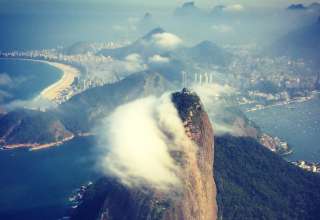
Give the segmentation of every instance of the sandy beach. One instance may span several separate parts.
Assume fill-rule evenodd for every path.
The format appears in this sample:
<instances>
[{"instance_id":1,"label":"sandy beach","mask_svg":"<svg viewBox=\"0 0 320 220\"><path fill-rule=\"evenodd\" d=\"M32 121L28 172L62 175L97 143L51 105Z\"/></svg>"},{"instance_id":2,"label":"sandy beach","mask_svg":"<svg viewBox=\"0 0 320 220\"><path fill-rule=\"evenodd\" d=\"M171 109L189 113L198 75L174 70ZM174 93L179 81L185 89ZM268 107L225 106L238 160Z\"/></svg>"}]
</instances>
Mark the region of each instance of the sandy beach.
<instances>
[{"instance_id":1,"label":"sandy beach","mask_svg":"<svg viewBox=\"0 0 320 220\"><path fill-rule=\"evenodd\" d=\"M52 84L46 88L40 93L40 97L46 99L50 101L57 102L61 101L61 99L70 88L76 77L79 76L80 72L78 69L66 64L65 64L54 62L44 60L40 60L23 58L0 58L1 59L24 60L32 62L44 63L54 67L62 71L63 73L62 77L56 82Z\"/></svg>"},{"instance_id":2,"label":"sandy beach","mask_svg":"<svg viewBox=\"0 0 320 220\"><path fill-rule=\"evenodd\" d=\"M44 61L40 61L46 63L59 69L63 72L63 75L60 80L53 84L48 87L41 92L41 97L47 99L51 101L57 101L63 94L63 92L68 90L71 86L75 79L79 74L79 70L71 66L65 64L53 62Z\"/></svg>"}]
</instances>

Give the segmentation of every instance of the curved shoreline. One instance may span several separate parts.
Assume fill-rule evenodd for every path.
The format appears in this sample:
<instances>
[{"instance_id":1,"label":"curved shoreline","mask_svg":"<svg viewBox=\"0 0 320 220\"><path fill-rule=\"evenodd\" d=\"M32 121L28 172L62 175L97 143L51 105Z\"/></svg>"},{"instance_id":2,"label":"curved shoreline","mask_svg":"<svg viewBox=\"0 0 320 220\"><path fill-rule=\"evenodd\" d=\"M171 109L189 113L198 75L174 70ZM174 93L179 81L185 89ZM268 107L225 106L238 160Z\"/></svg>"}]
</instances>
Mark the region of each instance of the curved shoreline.
<instances>
[{"instance_id":1,"label":"curved shoreline","mask_svg":"<svg viewBox=\"0 0 320 220\"><path fill-rule=\"evenodd\" d=\"M55 62L50 61L33 59L21 58L0 58L0 60L18 60L34 62L43 63L49 65L58 69L63 73L60 79L46 88L41 91L39 96L42 98L46 99L53 102L59 102L65 94L62 94L66 91L71 88L71 86L75 79L77 77L80 75L80 71L76 68L72 66L66 64Z\"/></svg>"},{"instance_id":2,"label":"curved shoreline","mask_svg":"<svg viewBox=\"0 0 320 220\"><path fill-rule=\"evenodd\" d=\"M3 150L12 150L20 148L29 148L30 151L32 151L44 149L61 145L69 141L70 141L75 138L75 135L71 135L71 136L65 138L59 141L42 144L34 143L16 144L11 144L5 145L0 149Z\"/></svg>"},{"instance_id":3,"label":"curved shoreline","mask_svg":"<svg viewBox=\"0 0 320 220\"><path fill-rule=\"evenodd\" d=\"M315 96L320 93L319 91L312 91L311 95L306 97L302 97L294 99L284 102L277 102L273 104L266 105L252 108L246 109L245 112L253 112L263 110L269 108L281 106L284 106L297 103L301 103L310 101L317 97Z\"/></svg>"},{"instance_id":4,"label":"curved shoreline","mask_svg":"<svg viewBox=\"0 0 320 220\"><path fill-rule=\"evenodd\" d=\"M65 64L54 62L45 61L45 63L46 63L63 71L63 76L55 83L51 85L45 89L40 93L41 97L42 97L51 101L56 101L60 99L63 95L62 93L70 88L75 79L75 78L79 76L80 72L79 70L71 66Z\"/></svg>"},{"instance_id":5,"label":"curved shoreline","mask_svg":"<svg viewBox=\"0 0 320 220\"><path fill-rule=\"evenodd\" d=\"M95 136L95 134L90 132L84 132L86 133L71 134L70 136L66 137L63 139L58 141L46 143L38 144L40 143L26 143L10 144L6 144L2 146L0 144L0 150L13 150L21 148L25 148L30 150L28 151L35 151L50 148L59 146L64 144L78 137L86 137Z\"/></svg>"}]
</instances>

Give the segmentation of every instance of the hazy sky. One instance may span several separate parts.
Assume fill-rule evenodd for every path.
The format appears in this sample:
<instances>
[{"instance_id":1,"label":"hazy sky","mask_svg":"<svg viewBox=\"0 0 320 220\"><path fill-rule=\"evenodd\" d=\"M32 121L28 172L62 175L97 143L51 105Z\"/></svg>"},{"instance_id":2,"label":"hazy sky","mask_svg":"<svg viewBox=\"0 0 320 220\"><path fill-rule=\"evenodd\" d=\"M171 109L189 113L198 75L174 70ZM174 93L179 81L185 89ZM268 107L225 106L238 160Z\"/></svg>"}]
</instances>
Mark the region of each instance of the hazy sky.
<instances>
[{"instance_id":1,"label":"hazy sky","mask_svg":"<svg viewBox=\"0 0 320 220\"><path fill-rule=\"evenodd\" d=\"M0 3L10 4L9 5L18 3L27 5L33 3L49 3L54 4L54 2L75 3L84 2L93 4L97 2L102 3L107 3L115 5L140 5L157 6L161 5L176 6L188 1L182 0L0 0ZM196 5L203 7L220 4L241 4L249 6L250 5L258 6L273 5L279 5L283 6L288 5L294 3L302 3L309 4L316 1L316 0L276 0L219 0L195 0Z\"/></svg>"},{"instance_id":2,"label":"hazy sky","mask_svg":"<svg viewBox=\"0 0 320 220\"><path fill-rule=\"evenodd\" d=\"M269 5L286 5L294 3L301 3L309 4L316 1L316 0L287 0L196 0L194 1L197 5L202 6L208 6L220 4L235 4L254 5L258 6ZM121 0L124 2L133 2L140 3L151 2L154 4L163 4L178 5L189 1L181 0L163 0L159 1L137 0ZM108 0L106 1L111 1L112 3L112 0Z\"/></svg>"}]
</instances>

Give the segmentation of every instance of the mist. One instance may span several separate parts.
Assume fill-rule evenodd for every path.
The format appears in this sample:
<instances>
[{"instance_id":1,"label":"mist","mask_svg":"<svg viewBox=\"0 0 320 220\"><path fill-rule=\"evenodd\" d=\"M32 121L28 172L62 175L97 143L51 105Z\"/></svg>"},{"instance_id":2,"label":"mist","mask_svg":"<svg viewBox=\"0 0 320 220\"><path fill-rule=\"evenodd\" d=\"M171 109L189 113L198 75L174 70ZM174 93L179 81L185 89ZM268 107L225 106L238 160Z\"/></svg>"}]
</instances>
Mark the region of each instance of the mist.
<instances>
[{"instance_id":1,"label":"mist","mask_svg":"<svg viewBox=\"0 0 320 220\"><path fill-rule=\"evenodd\" d=\"M98 165L102 172L109 176L117 177L121 182L131 187L135 187L143 185L148 185L164 191L166 191L173 187L179 187L180 181L178 176L179 168L170 154L171 151L181 150L188 151L194 151L193 144L186 135L182 122L172 102L170 94L165 94L159 98L153 97L143 98L120 106L109 116L103 120L102 124L99 128L99 145L103 152Z\"/></svg>"},{"instance_id":2,"label":"mist","mask_svg":"<svg viewBox=\"0 0 320 220\"><path fill-rule=\"evenodd\" d=\"M228 85L222 85L213 83L215 84L206 84L200 85L194 84L191 89L196 92L199 96L207 112L212 123L213 128L216 135L220 135L228 133L231 134L235 134L235 132L232 124L221 121L220 116L225 113L225 108L231 104L225 101L231 96L235 94L235 89Z\"/></svg>"}]
</instances>

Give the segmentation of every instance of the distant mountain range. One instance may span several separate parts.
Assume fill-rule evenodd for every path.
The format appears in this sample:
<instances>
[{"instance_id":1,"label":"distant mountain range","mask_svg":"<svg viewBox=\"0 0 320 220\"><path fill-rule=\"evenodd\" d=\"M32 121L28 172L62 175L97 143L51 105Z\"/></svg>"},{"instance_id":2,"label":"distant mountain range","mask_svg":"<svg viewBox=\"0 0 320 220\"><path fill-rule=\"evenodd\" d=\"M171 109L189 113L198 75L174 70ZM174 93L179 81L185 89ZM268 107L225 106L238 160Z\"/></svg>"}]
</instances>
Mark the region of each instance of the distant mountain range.
<instances>
[{"instance_id":1,"label":"distant mountain range","mask_svg":"<svg viewBox=\"0 0 320 220\"><path fill-rule=\"evenodd\" d=\"M229 61L231 56L215 44L208 41L203 42L193 47L182 47L172 50L163 50L154 46L153 41L156 35L167 33L162 28L156 28L144 36L128 46L122 48L103 50L98 53L107 56L111 56L117 59L124 59L131 54L139 54L144 61L150 64L147 71L134 74L117 83L91 89L75 96L55 109L44 112L33 110L19 110L0 115L0 137L3 145L16 144L14 145L36 143L43 144L60 141L72 134L75 135L85 132L89 132L94 124L105 114L110 113L114 107L126 102L145 95L160 94L163 92L174 88L181 84L182 78L182 71L189 65L195 63L208 68L212 65L225 66ZM79 42L66 49L66 53L71 54L77 54L90 49L86 43ZM157 61L158 58L168 61L164 64L150 63L153 58ZM31 119L29 118L34 118L30 124L20 123ZM32 135L35 131L37 135ZM81 111L77 110L81 107Z\"/></svg>"},{"instance_id":2,"label":"distant mountain range","mask_svg":"<svg viewBox=\"0 0 320 220\"><path fill-rule=\"evenodd\" d=\"M134 53L139 54L145 57L147 57L155 54L159 52L159 49L153 47L152 42L150 42L154 39L152 39L155 35L165 33L165 32L161 27L154 29L141 38L129 45L121 48L111 49L106 49L99 52L99 54L106 56L111 56L119 59L123 59L127 56Z\"/></svg>"},{"instance_id":3,"label":"distant mountain range","mask_svg":"<svg viewBox=\"0 0 320 220\"><path fill-rule=\"evenodd\" d=\"M302 4L294 4L290 5L287 9L290 10L304 10L308 8L306 7Z\"/></svg>"},{"instance_id":4,"label":"distant mountain range","mask_svg":"<svg viewBox=\"0 0 320 220\"><path fill-rule=\"evenodd\" d=\"M315 62L315 64L319 63L320 55L319 50L320 52L320 17L317 22L309 26L304 27L291 32L286 35L278 40L268 49L268 53L273 55L280 56L286 56L294 58L302 58L307 60L311 60Z\"/></svg>"},{"instance_id":5,"label":"distant mountain range","mask_svg":"<svg viewBox=\"0 0 320 220\"><path fill-rule=\"evenodd\" d=\"M177 62L182 61L185 63L193 62L198 64L202 64L206 66L214 65L221 66L225 66L231 61L232 57L229 53L214 43L209 41L204 41L192 47L184 47L183 45L173 50L168 51L164 51L152 45L153 38L158 34L168 33L164 29L160 28L156 28L151 31L141 38L137 40L131 44L122 48L103 50L98 53L107 56L111 56L119 59L123 59L130 54L139 54L146 60L151 56L157 54L167 56L171 58L176 61L174 65L177 68Z\"/></svg>"},{"instance_id":6,"label":"distant mountain range","mask_svg":"<svg viewBox=\"0 0 320 220\"><path fill-rule=\"evenodd\" d=\"M227 52L214 43L209 41L203 41L193 47L189 48L183 48L178 51L177 50L177 55L183 59L189 60L199 64L201 64L205 66L215 65L220 66L226 66L231 62L232 56L232 55Z\"/></svg>"},{"instance_id":7,"label":"distant mountain range","mask_svg":"<svg viewBox=\"0 0 320 220\"><path fill-rule=\"evenodd\" d=\"M297 11L304 10L311 10L316 11L320 10L320 3L316 2L315 2L307 6L303 5L305 4L300 3L296 4L292 4L288 6L287 10Z\"/></svg>"},{"instance_id":8,"label":"distant mountain range","mask_svg":"<svg viewBox=\"0 0 320 220\"><path fill-rule=\"evenodd\" d=\"M175 16L183 16L200 15L204 15L204 12L195 5L195 2L192 1L184 3L181 7L179 7L177 8L174 13Z\"/></svg>"},{"instance_id":9,"label":"distant mountain range","mask_svg":"<svg viewBox=\"0 0 320 220\"><path fill-rule=\"evenodd\" d=\"M231 55L212 42L204 41L193 47L180 47L174 50L166 51L150 46L156 34L168 33L160 28L156 28L130 45L126 47L101 51L100 53L106 56L110 55L116 58L122 59L131 54L140 54L141 57L149 66L148 70L136 73L118 82L90 89L75 96L55 109L51 109L44 112L36 110L29 110L19 109L0 114L0 137L2 145L18 145L38 143L39 144L45 144L62 141L64 139L71 136L90 132L95 124L107 114L111 112L116 106L133 100L137 98L149 95L158 95L166 91L175 89L181 87L182 77L182 71L195 64L204 68L209 69L213 66L225 66L232 59ZM73 54L80 53L87 48L86 43L78 43L67 49L68 53ZM164 63L154 63L150 61L154 60L157 61L158 59L167 61ZM33 123L26 123L29 121Z\"/></svg>"},{"instance_id":10,"label":"distant mountain range","mask_svg":"<svg viewBox=\"0 0 320 220\"><path fill-rule=\"evenodd\" d=\"M68 47L64 48L63 52L67 55L74 55L83 54L89 52L94 52L94 50L90 44L91 43L85 42L77 42Z\"/></svg>"}]
</instances>

